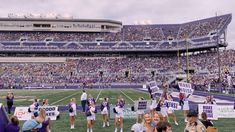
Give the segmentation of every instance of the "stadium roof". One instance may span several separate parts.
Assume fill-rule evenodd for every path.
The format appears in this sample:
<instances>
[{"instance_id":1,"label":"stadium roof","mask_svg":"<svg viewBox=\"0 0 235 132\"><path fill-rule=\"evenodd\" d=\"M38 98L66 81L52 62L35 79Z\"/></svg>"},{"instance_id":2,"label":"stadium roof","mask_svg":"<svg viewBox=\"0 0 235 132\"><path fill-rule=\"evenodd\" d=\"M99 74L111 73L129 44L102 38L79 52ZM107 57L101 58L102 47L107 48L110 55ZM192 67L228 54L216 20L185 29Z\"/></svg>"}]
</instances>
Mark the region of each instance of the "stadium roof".
<instances>
[{"instance_id":1,"label":"stadium roof","mask_svg":"<svg viewBox=\"0 0 235 132\"><path fill-rule=\"evenodd\" d=\"M122 24L122 22L114 20L106 19L70 19L54 18L0 18L0 21L10 21L8 20L13 21L47 21L56 22L54 21L59 22L57 21L66 22L111 22L117 24Z\"/></svg>"}]
</instances>

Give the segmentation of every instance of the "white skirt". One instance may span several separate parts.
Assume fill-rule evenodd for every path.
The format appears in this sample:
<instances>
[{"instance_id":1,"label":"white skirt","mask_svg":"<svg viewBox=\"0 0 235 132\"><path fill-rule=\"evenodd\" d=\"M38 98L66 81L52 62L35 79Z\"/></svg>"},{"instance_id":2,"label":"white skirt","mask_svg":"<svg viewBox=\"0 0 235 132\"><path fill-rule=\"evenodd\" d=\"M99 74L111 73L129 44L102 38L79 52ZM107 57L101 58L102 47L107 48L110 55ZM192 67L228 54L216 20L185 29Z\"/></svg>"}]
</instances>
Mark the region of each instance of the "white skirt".
<instances>
[{"instance_id":1,"label":"white skirt","mask_svg":"<svg viewBox=\"0 0 235 132\"><path fill-rule=\"evenodd\" d=\"M70 116L76 116L77 114L75 110L74 112L70 112L69 115Z\"/></svg>"},{"instance_id":2,"label":"white skirt","mask_svg":"<svg viewBox=\"0 0 235 132\"><path fill-rule=\"evenodd\" d=\"M95 120L96 118L95 113L92 113L91 116L87 116L87 120Z\"/></svg>"},{"instance_id":3,"label":"white skirt","mask_svg":"<svg viewBox=\"0 0 235 132\"><path fill-rule=\"evenodd\" d=\"M115 117L118 118L122 117L123 119L123 108L120 108L116 111L119 113L115 114Z\"/></svg>"},{"instance_id":4,"label":"white skirt","mask_svg":"<svg viewBox=\"0 0 235 132\"><path fill-rule=\"evenodd\" d=\"M108 110L106 106L101 112L102 115L104 115L108 114Z\"/></svg>"},{"instance_id":5,"label":"white skirt","mask_svg":"<svg viewBox=\"0 0 235 132\"><path fill-rule=\"evenodd\" d=\"M169 107L167 113L170 114L174 113L174 109L171 107Z\"/></svg>"},{"instance_id":6,"label":"white skirt","mask_svg":"<svg viewBox=\"0 0 235 132\"><path fill-rule=\"evenodd\" d=\"M183 110L189 110L189 105L188 104L184 104L183 106Z\"/></svg>"},{"instance_id":7,"label":"white skirt","mask_svg":"<svg viewBox=\"0 0 235 132\"><path fill-rule=\"evenodd\" d=\"M157 106L157 104L151 104L150 106L150 110L154 110Z\"/></svg>"}]
</instances>

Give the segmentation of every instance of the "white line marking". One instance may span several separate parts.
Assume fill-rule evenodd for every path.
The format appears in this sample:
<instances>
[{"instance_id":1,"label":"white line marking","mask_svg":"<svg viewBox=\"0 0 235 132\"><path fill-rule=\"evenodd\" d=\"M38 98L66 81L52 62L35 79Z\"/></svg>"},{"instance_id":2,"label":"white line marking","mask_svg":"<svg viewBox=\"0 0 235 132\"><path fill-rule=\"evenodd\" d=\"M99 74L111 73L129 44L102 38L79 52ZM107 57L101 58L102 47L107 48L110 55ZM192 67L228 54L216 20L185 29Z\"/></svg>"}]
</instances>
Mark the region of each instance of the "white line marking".
<instances>
[{"instance_id":1,"label":"white line marking","mask_svg":"<svg viewBox=\"0 0 235 132\"><path fill-rule=\"evenodd\" d=\"M127 95L121 90L120 90L122 94L123 94L133 102L135 101Z\"/></svg>"},{"instance_id":2,"label":"white line marking","mask_svg":"<svg viewBox=\"0 0 235 132\"><path fill-rule=\"evenodd\" d=\"M99 92L99 93L96 98L96 102L95 100L96 103L103 89L102 88Z\"/></svg>"},{"instance_id":3,"label":"white line marking","mask_svg":"<svg viewBox=\"0 0 235 132\"><path fill-rule=\"evenodd\" d=\"M63 98L55 102L51 103L51 105L53 105L64 100L73 96L81 92L77 92L69 96Z\"/></svg>"}]
</instances>

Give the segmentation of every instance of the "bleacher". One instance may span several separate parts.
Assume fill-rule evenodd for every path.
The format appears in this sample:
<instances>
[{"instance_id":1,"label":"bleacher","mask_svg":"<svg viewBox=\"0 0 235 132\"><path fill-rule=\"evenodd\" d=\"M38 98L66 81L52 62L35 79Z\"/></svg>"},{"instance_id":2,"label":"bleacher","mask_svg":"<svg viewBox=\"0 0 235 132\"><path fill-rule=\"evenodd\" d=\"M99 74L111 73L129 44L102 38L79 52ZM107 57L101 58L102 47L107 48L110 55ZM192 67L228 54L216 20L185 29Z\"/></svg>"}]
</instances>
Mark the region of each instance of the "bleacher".
<instances>
[{"instance_id":1,"label":"bleacher","mask_svg":"<svg viewBox=\"0 0 235 132\"><path fill-rule=\"evenodd\" d=\"M232 18L232 14L228 14L220 16L179 24L164 24L142 25L123 25L122 30L116 33L108 32L94 32L96 33L88 32L54 32L32 31L21 31L23 32L15 31L0 31L0 51L35 51L39 50L52 51L68 50L79 49L76 51L85 51L90 49L95 50L114 50L123 49L125 50L129 48L133 50L137 49L150 50L167 50L176 49L178 43L183 43L183 45L186 45L185 39L188 39L189 48L196 47L203 47L203 44L208 44L212 46L217 46L216 39L224 33ZM121 46L123 45L115 46L119 43L129 43L133 46ZM159 44L157 46L148 46L153 43ZM196 44L200 42L200 45ZM186 46L179 46L184 47Z\"/></svg>"}]
</instances>

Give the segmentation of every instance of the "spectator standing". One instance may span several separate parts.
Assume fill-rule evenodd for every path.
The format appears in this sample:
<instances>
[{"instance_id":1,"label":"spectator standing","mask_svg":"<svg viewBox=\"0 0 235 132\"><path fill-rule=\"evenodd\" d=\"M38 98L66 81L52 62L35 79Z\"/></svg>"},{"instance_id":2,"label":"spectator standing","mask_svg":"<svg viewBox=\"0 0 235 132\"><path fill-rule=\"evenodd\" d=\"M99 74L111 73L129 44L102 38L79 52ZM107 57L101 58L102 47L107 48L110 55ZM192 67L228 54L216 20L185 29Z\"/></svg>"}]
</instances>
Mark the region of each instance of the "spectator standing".
<instances>
[{"instance_id":1,"label":"spectator standing","mask_svg":"<svg viewBox=\"0 0 235 132\"><path fill-rule=\"evenodd\" d=\"M205 126L204 126L200 120L198 118L198 113L194 110L190 110L187 115L188 119L188 121L184 130L184 132L205 132L206 130Z\"/></svg>"},{"instance_id":2,"label":"spectator standing","mask_svg":"<svg viewBox=\"0 0 235 132\"><path fill-rule=\"evenodd\" d=\"M8 110L8 114L11 114L11 110L14 103L14 96L12 92L8 92L7 96L6 97L7 106Z\"/></svg>"},{"instance_id":3,"label":"spectator standing","mask_svg":"<svg viewBox=\"0 0 235 132\"><path fill-rule=\"evenodd\" d=\"M83 112L85 112L86 105L87 101L87 94L85 90L83 90L83 92L81 96L81 103Z\"/></svg>"}]
</instances>

